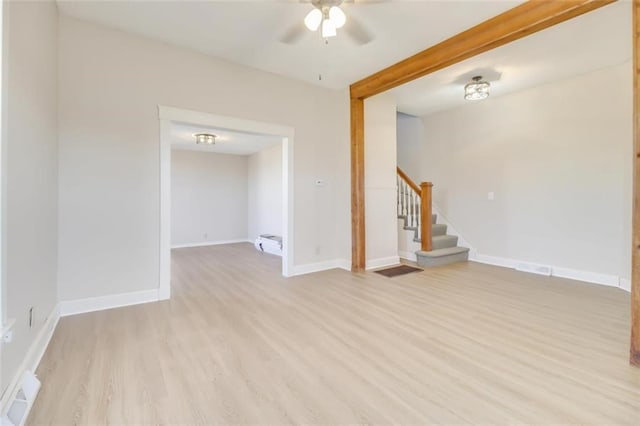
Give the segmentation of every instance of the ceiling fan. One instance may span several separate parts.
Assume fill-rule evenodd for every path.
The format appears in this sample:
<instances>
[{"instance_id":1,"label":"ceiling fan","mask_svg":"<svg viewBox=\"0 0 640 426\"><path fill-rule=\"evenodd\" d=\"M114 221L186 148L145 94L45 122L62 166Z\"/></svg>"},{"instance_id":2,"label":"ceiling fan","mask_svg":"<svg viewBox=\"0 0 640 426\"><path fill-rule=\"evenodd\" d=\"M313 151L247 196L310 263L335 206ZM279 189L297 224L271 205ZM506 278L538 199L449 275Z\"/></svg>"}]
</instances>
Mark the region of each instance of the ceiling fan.
<instances>
[{"instance_id":1,"label":"ceiling fan","mask_svg":"<svg viewBox=\"0 0 640 426\"><path fill-rule=\"evenodd\" d=\"M299 0L303 3L310 3L314 8L305 16L304 21L293 27L279 40L287 44L293 44L301 40L305 33L308 31L314 32L319 30L323 39L328 39L337 35L337 30L344 27L346 33L357 43L362 45L371 42L374 38L358 20L352 16L348 17L341 7L345 3L375 3L385 1L383 0L361 0L356 2L356 0Z\"/></svg>"},{"instance_id":2,"label":"ceiling fan","mask_svg":"<svg viewBox=\"0 0 640 426\"><path fill-rule=\"evenodd\" d=\"M321 33L323 38L329 38L337 35L337 29L342 28L346 22L346 16L340 7L342 0L312 0L311 4L315 7L306 15L304 22L305 26L311 31L317 31L320 26L321 28Z\"/></svg>"}]
</instances>

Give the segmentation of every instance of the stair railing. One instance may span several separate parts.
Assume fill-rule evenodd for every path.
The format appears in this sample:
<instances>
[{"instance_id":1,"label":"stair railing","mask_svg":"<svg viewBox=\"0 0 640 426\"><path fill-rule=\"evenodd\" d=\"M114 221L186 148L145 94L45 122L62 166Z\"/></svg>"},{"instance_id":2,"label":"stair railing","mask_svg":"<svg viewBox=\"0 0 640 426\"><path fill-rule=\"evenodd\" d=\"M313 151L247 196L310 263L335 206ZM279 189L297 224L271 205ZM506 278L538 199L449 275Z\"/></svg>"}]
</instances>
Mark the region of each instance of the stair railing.
<instances>
[{"instance_id":1,"label":"stair railing","mask_svg":"<svg viewBox=\"0 0 640 426\"><path fill-rule=\"evenodd\" d=\"M406 218L406 222L409 227L416 228L421 238L421 251L432 251L432 190L433 184L430 182L422 182L419 186L412 181L398 166L397 169L397 214Z\"/></svg>"}]
</instances>

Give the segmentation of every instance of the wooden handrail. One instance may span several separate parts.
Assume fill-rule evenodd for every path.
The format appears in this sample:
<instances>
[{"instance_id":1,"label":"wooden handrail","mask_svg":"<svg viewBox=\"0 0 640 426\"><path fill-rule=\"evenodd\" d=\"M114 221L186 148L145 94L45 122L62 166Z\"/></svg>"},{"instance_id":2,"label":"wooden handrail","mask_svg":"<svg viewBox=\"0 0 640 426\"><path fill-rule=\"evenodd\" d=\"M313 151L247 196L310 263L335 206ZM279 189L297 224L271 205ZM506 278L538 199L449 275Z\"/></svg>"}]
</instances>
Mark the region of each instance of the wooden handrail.
<instances>
[{"instance_id":1,"label":"wooden handrail","mask_svg":"<svg viewBox=\"0 0 640 426\"><path fill-rule=\"evenodd\" d=\"M432 190L433 184L430 182L421 182L420 186L421 206L421 251L432 251Z\"/></svg>"},{"instance_id":2,"label":"wooden handrail","mask_svg":"<svg viewBox=\"0 0 640 426\"><path fill-rule=\"evenodd\" d=\"M422 182L419 186L414 182L409 177L400 167L397 167L397 174L417 195L420 199L420 207L418 225L417 225L420 232L421 246L421 251L432 251L432 190L433 184L430 182ZM398 207L400 211L404 211L408 211L407 217L411 218L411 226L414 226L413 221L418 215L414 208L414 202L406 203L405 201L406 192L403 192L399 185L399 195ZM404 209L408 204L410 208ZM413 200L413 197L406 200ZM417 209L417 200L415 206ZM399 212L400 215L405 213Z\"/></svg>"},{"instance_id":3,"label":"wooden handrail","mask_svg":"<svg viewBox=\"0 0 640 426\"><path fill-rule=\"evenodd\" d=\"M403 170L399 167L397 167L397 174L413 189L416 193L420 194L421 190L419 186L413 182Z\"/></svg>"}]
</instances>

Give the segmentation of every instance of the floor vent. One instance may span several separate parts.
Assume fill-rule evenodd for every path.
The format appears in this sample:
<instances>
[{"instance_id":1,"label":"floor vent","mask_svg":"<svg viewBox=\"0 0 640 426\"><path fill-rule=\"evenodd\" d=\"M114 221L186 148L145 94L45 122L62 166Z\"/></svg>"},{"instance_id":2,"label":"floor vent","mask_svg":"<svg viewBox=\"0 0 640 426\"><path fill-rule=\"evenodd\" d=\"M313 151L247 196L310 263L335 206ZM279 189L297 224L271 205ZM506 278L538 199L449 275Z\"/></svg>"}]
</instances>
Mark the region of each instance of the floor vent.
<instances>
[{"instance_id":1,"label":"floor vent","mask_svg":"<svg viewBox=\"0 0 640 426\"><path fill-rule=\"evenodd\" d=\"M550 266L543 265L539 265L527 263L518 263L515 268L515 269L519 271L537 274L547 276L551 276L552 270Z\"/></svg>"},{"instance_id":2,"label":"floor vent","mask_svg":"<svg viewBox=\"0 0 640 426\"><path fill-rule=\"evenodd\" d=\"M0 426L20 426L24 425L41 386L41 383L33 373L26 371L23 377L23 381L14 398L9 403L9 408L5 414L0 419Z\"/></svg>"}]
</instances>

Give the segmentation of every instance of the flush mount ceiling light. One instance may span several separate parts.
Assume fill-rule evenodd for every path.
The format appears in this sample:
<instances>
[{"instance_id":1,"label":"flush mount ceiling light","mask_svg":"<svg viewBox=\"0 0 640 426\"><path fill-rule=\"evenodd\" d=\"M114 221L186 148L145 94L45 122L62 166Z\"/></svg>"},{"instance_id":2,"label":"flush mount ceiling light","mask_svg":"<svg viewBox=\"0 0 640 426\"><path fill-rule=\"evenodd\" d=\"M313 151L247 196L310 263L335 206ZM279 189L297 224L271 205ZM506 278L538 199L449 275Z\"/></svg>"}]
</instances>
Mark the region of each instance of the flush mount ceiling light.
<instances>
[{"instance_id":1,"label":"flush mount ceiling light","mask_svg":"<svg viewBox=\"0 0 640 426\"><path fill-rule=\"evenodd\" d=\"M464 89L465 91L464 98L467 100L480 100L485 99L489 96L489 92L490 84L486 81L482 81L482 76L475 76L470 83L466 84Z\"/></svg>"},{"instance_id":2,"label":"flush mount ceiling light","mask_svg":"<svg viewBox=\"0 0 640 426\"><path fill-rule=\"evenodd\" d=\"M198 134L194 134L195 139L197 144L212 145L214 145L217 137L216 135L207 133L200 133Z\"/></svg>"},{"instance_id":3,"label":"flush mount ceiling light","mask_svg":"<svg viewBox=\"0 0 640 426\"><path fill-rule=\"evenodd\" d=\"M327 38L332 37L337 35L337 30L346 24L346 15L339 7L343 0L312 0L311 2L314 7L314 9L307 14L304 20L305 26L311 31L315 31L321 27L322 38Z\"/></svg>"}]
</instances>

